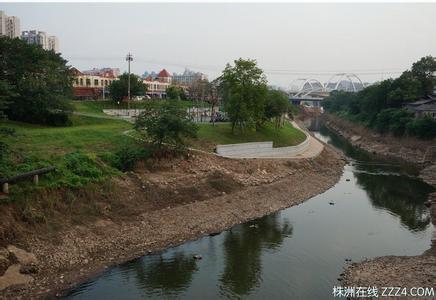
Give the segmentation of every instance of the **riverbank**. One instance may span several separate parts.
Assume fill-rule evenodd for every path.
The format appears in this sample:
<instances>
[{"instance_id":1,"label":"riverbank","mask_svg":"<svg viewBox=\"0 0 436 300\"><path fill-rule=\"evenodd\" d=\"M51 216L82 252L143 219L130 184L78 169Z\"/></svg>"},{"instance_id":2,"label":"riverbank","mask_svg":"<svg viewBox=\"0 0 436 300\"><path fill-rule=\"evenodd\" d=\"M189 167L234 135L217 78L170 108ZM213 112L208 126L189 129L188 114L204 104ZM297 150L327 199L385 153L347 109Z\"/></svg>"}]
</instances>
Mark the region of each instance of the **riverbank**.
<instances>
[{"instance_id":1,"label":"riverbank","mask_svg":"<svg viewBox=\"0 0 436 300\"><path fill-rule=\"evenodd\" d=\"M374 286L379 288L379 293L381 293L381 287L394 287L407 288L408 292L412 288L435 288L436 278L436 236L434 235L432 241L431 248L421 255L415 256L386 256L351 264L349 268L344 272L343 281L343 286L358 287L370 287ZM432 202L431 211L432 224L436 226L436 193L431 193L428 200ZM434 294L431 296L427 294L428 297L419 297L419 299L434 299ZM416 299L417 297L406 296L399 299ZM433 293L436 293L434 289Z\"/></svg>"},{"instance_id":2,"label":"riverbank","mask_svg":"<svg viewBox=\"0 0 436 300\"><path fill-rule=\"evenodd\" d=\"M0 295L5 298L43 298L57 294L109 267L145 254L162 250L205 235L222 231L236 224L250 220L302 202L326 190L335 184L342 173L344 162L340 154L327 146L317 158L309 160L277 160L233 160L205 154L195 154L186 159L162 161L151 170L137 170L118 180L111 180L111 195L96 200L95 206L99 208L102 215L92 222L72 223L56 232L49 232L41 226L19 232L13 244L29 252L35 259L23 284L7 287ZM15 269L19 269L22 262L14 260Z\"/></svg>"},{"instance_id":3,"label":"riverbank","mask_svg":"<svg viewBox=\"0 0 436 300\"><path fill-rule=\"evenodd\" d=\"M384 287L399 287L403 288L422 287L434 287L436 280L436 240L434 235L430 249L421 255L415 256L386 256L352 263L343 274L341 285L355 287L364 286L362 287L374 286L379 288ZM435 147L434 141L423 141L412 138L397 138L390 136L381 136L364 127L328 113L325 117L327 127L346 139L353 145L373 154L383 157L397 159L411 163L421 168L420 178L428 184L436 188L436 175L434 162L435 156L432 147ZM433 225L436 225L436 193L431 193L428 200L431 205L430 212ZM419 299L433 299L433 297L423 297ZM404 297L401 299L408 299L412 297Z\"/></svg>"},{"instance_id":4,"label":"riverbank","mask_svg":"<svg viewBox=\"0 0 436 300\"><path fill-rule=\"evenodd\" d=\"M361 125L339 117L335 115L326 113L322 116L325 121L325 125L332 130L349 141L354 146L381 157L396 159L423 166L429 165L436 160L436 145L434 140L421 140L411 137L404 137L398 138L391 135L381 135Z\"/></svg>"}]
</instances>

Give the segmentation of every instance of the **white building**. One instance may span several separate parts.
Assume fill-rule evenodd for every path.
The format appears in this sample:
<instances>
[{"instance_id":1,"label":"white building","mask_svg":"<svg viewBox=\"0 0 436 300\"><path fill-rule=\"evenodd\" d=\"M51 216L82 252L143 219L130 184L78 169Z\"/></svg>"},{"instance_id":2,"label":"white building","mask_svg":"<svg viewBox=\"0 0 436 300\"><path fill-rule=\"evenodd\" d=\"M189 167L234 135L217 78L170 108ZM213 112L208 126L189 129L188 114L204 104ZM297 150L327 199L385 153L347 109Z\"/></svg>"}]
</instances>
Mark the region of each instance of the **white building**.
<instances>
[{"instance_id":1,"label":"white building","mask_svg":"<svg viewBox=\"0 0 436 300\"><path fill-rule=\"evenodd\" d=\"M31 30L29 31L23 31L21 37L21 39L25 41L29 44L35 44L40 45L43 49L48 50L52 50L55 52L59 52L59 45L58 38L55 36L48 36L45 32L41 31Z\"/></svg>"},{"instance_id":2,"label":"white building","mask_svg":"<svg viewBox=\"0 0 436 300\"><path fill-rule=\"evenodd\" d=\"M8 17L5 13L4 11L0 11L0 35L4 35L9 37L12 38L16 38L20 36L20 20L18 17L14 16Z\"/></svg>"},{"instance_id":3,"label":"white building","mask_svg":"<svg viewBox=\"0 0 436 300\"><path fill-rule=\"evenodd\" d=\"M172 80L174 84L185 86L190 86L196 82L200 80L207 80L207 75L200 72L194 72L186 68L183 74L178 74L174 73L172 77Z\"/></svg>"},{"instance_id":4,"label":"white building","mask_svg":"<svg viewBox=\"0 0 436 300\"><path fill-rule=\"evenodd\" d=\"M48 39L48 48L49 50L53 50L56 53L60 52L59 51L59 42L57 37L55 36L49 36Z\"/></svg>"}]
</instances>

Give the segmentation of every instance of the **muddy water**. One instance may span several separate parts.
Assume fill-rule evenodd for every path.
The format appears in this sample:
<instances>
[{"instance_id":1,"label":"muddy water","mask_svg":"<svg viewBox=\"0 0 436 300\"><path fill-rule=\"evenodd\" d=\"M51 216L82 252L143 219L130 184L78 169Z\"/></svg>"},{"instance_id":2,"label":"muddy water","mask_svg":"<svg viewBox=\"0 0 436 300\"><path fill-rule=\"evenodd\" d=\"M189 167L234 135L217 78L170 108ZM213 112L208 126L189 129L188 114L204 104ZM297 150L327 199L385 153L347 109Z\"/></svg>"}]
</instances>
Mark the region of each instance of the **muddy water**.
<instances>
[{"instance_id":1,"label":"muddy water","mask_svg":"<svg viewBox=\"0 0 436 300\"><path fill-rule=\"evenodd\" d=\"M336 280L346 265L345 259L359 260L386 255L417 255L429 248L433 226L430 222L429 211L423 204L432 188L416 179L416 172L413 168L386 161L375 160L367 154L359 151L326 129L322 128L314 135L343 151L350 159L339 182L334 187L302 204L235 227L216 236L202 238L154 255L146 256L111 269L99 277L77 287L68 297L72 299L140 299L149 298L180 299L252 298L259 299L332 299L332 287L341 284ZM193 259L193 255L202 255L202 260Z\"/></svg>"}]
</instances>

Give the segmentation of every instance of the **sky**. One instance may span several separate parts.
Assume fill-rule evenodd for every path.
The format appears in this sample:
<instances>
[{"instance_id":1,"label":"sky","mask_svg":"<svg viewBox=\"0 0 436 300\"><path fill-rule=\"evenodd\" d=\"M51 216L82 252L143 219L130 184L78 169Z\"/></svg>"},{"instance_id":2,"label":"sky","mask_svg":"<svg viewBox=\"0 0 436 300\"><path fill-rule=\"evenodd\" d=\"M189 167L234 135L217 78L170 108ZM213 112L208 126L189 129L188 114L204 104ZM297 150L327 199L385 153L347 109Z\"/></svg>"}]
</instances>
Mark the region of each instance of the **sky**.
<instances>
[{"instance_id":1,"label":"sky","mask_svg":"<svg viewBox=\"0 0 436 300\"><path fill-rule=\"evenodd\" d=\"M0 9L10 16L14 15L20 18L22 30L40 30L59 37L61 54L71 65L83 70L99 67L117 67L124 71L128 69L125 57L128 52L133 54L132 71L137 74L164 68L171 72L182 72L185 67L208 74L210 80L219 76L226 64L240 58L256 59L260 67L265 71L269 84L287 88L296 79L312 77L326 82L334 73L355 73L366 83L397 76L422 57L428 55L436 56L436 3L415 4L411 3L367 3L363 4L349 3L323 4L309 3L304 4L292 3L271 4L267 3L103 3L0 3Z\"/></svg>"}]
</instances>

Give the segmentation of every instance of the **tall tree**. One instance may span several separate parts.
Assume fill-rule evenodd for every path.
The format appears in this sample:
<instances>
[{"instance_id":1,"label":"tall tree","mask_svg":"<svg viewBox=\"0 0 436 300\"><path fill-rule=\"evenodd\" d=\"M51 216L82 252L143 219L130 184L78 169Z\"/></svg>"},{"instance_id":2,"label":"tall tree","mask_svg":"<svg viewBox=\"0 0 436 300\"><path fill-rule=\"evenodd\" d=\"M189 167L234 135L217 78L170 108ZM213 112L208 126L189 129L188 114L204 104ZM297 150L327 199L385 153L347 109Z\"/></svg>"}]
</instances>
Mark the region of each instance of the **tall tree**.
<instances>
[{"instance_id":1,"label":"tall tree","mask_svg":"<svg viewBox=\"0 0 436 300\"><path fill-rule=\"evenodd\" d=\"M197 126L188 119L186 109L181 106L177 101L170 101L169 102L161 103L151 102L147 104L144 110L136 120L135 129L139 132L144 135L146 139L150 139L153 144L156 145L158 150L161 150L163 143L174 147L178 149L183 149L185 146L185 142L184 138L189 137L196 137Z\"/></svg>"},{"instance_id":2,"label":"tall tree","mask_svg":"<svg viewBox=\"0 0 436 300\"><path fill-rule=\"evenodd\" d=\"M284 115L291 111L291 104L290 104L286 93L280 90L274 89L269 89L267 96L267 102L265 110L265 119L274 119L275 127L279 128L283 125L284 119Z\"/></svg>"},{"instance_id":3,"label":"tall tree","mask_svg":"<svg viewBox=\"0 0 436 300\"><path fill-rule=\"evenodd\" d=\"M129 76L128 73L124 73L119 76L119 80L113 81L109 87L109 91L112 99L117 102L127 98L128 94L128 80ZM136 96L144 96L147 90L147 86L143 83L140 77L134 74L130 74L130 91L131 97Z\"/></svg>"},{"instance_id":4,"label":"tall tree","mask_svg":"<svg viewBox=\"0 0 436 300\"><path fill-rule=\"evenodd\" d=\"M52 51L47 51L36 45L29 45L23 41L18 39L12 39L5 37L0 37L0 88L2 96L0 98L3 108L0 109L4 111L10 119L34 123L51 123L55 116L61 114L57 111L68 108L68 104L66 100L72 96L72 76L66 61L60 55ZM4 107L6 102L8 102L7 108Z\"/></svg>"},{"instance_id":5,"label":"tall tree","mask_svg":"<svg viewBox=\"0 0 436 300\"><path fill-rule=\"evenodd\" d=\"M433 90L433 86L436 84L433 75L436 71L436 61L434 57L430 56L427 56L422 58L418 61L413 64L411 71L414 76L421 82L422 91L422 95L426 96L432 94Z\"/></svg>"},{"instance_id":6,"label":"tall tree","mask_svg":"<svg viewBox=\"0 0 436 300\"><path fill-rule=\"evenodd\" d=\"M264 117L264 111L266 102L267 88L267 80L261 69L257 65L257 61L248 59L240 59L234 61L235 66L227 65L220 78L221 84L222 96L227 114L232 124L232 132L237 125L241 130L246 127L258 129L261 124Z\"/></svg>"}]
</instances>

